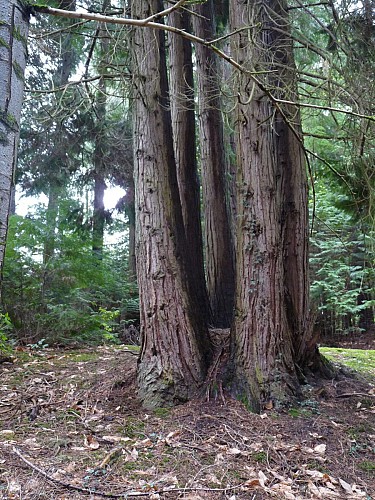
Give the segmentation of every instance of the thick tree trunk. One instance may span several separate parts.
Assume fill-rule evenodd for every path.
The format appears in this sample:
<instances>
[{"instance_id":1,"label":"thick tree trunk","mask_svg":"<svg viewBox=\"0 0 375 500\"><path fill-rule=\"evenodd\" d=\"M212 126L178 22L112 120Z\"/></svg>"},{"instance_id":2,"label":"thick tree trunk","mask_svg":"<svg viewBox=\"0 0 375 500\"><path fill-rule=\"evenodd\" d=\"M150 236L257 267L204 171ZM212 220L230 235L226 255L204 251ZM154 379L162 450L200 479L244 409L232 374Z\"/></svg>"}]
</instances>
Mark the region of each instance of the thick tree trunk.
<instances>
[{"instance_id":1,"label":"thick tree trunk","mask_svg":"<svg viewBox=\"0 0 375 500\"><path fill-rule=\"evenodd\" d=\"M137 270L140 295L140 309L142 346L138 370L139 395L147 407L165 406L185 401L195 394L205 378L207 333L197 312L198 306L192 302L192 285L189 279L185 256L186 243L177 179L172 136L171 118L169 110L164 34L160 32L154 32L146 27L134 31L133 50L133 68L135 95L135 121L134 126L135 148L135 189L137 252ZM132 5L132 17L145 18L162 10L162 1L133 0Z\"/></svg>"},{"instance_id":2,"label":"thick tree trunk","mask_svg":"<svg viewBox=\"0 0 375 500\"><path fill-rule=\"evenodd\" d=\"M24 76L27 54L27 43L29 16L24 3L20 0L2 0L0 4L0 271L3 264L6 241L14 171L16 164L20 117L23 98Z\"/></svg>"},{"instance_id":3,"label":"thick tree trunk","mask_svg":"<svg viewBox=\"0 0 375 500\"><path fill-rule=\"evenodd\" d=\"M307 182L300 133L300 117L295 109L283 109L284 117L264 92L255 86L245 73L238 77L238 92L241 97L237 106L236 131L237 159L238 163L237 194L238 224L237 229L237 284L236 315L234 325L234 377L232 381L232 390L246 400L251 408L258 411L265 402L281 403L290 397L299 395L299 365L304 358L310 327L308 319L308 276L307 253L308 238L307 217ZM295 98L294 67L284 0L264 0L259 3L245 3L239 0L234 0L230 7L231 26L237 29L247 24L253 28L242 31L233 37L232 48L234 57L252 71L271 71L272 77L264 77L263 84L279 97Z\"/></svg>"},{"instance_id":4,"label":"thick tree trunk","mask_svg":"<svg viewBox=\"0 0 375 500\"><path fill-rule=\"evenodd\" d=\"M212 321L214 326L220 328L226 328L230 326L233 314L235 283L233 242L226 189L227 158L225 150L223 132L223 123L220 98L219 69L217 57L211 49L199 43L196 47L196 60L198 80L198 89L201 165L202 177L204 225L207 286L212 313ZM195 6L196 16L193 16L193 25L196 35L205 39L213 39L215 35L214 9L212 0L208 0L205 4Z\"/></svg>"},{"instance_id":5,"label":"thick tree trunk","mask_svg":"<svg viewBox=\"0 0 375 500\"><path fill-rule=\"evenodd\" d=\"M191 43L179 35L168 33L169 47L170 87L172 124L178 183L182 208L182 212L186 239L189 243L186 249L186 256L190 262L189 266L201 309L201 313L210 322L209 306L205 280L201 223L200 194L200 186L197 169L196 150L196 142L194 92L194 85ZM168 20L170 24L181 30L190 31L189 14L185 11L173 11L170 15Z\"/></svg>"}]
</instances>

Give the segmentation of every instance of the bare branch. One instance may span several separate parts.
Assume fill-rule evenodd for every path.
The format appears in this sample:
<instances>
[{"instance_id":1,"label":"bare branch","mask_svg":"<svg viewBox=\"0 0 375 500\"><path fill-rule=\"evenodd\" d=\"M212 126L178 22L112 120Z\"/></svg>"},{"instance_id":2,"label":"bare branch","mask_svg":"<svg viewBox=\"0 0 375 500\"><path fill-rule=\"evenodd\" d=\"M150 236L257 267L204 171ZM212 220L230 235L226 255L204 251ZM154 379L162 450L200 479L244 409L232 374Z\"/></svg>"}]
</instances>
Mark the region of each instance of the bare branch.
<instances>
[{"instance_id":1,"label":"bare branch","mask_svg":"<svg viewBox=\"0 0 375 500\"><path fill-rule=\"evenodd\" d=\"M178 0L177 3L166 9L151 16L143 21L145 25L157 18L165 17L183 5L188 0Z\"/></svg>"},{"instance_id":2,"label":"bare branch","mask_svg":"<svg viewBox=\"0 0 375 500\"><path fill-rule=\"evenodd\" d=\"M102 23L106 23L145 28L145 27L175 33L189 40L194 43L202 44L211 48L216 54L242 73L248 75L273 103L281 114L286 119L285 115L280 108L280 104L287 104L297 106L331 111L369 120L375 122L375 117L357 113L353 111L327 106L322 106L305 103L290 101L276 98L268 88L261 82L257 76L264 73L263 71L257 72L250 71L216 46L211 42L180 29L162 23L158 23L144 19L121 18L95 14L71 11L42 6L34 6L34 11L61 17L90 20ZM167 10L170 12L175 9L177 5L181 5L184 0L182 0Z\"/></svg>"},{"instance_id":3,"label":"bare branch","mask_svg":"<svg viewBox=\"0 0 375 500\"><path fill-rule=\"evenodd\" d=\"M125 77L129 77L131 76L124 73L112 73L114 74L99 75L92 77L86 78L82 78L76 81L71 81L64 85L50 89L44 90L37 90L26 88L25 92L33 94L47 94L65 91L70 87L79 85L83 83L85 84L104 79L113 80L117 78L121 79Z\"/></svg>"},{"instance_id":4,"label":"bare branch","mask_svg":"<svg viewBox=\"0 0 375 500\"><path fill-rule=\"evenodd\" d=\"M273 97L274 102L277 102L281 104L287 104L299 107L303 107L316 109L334 112L348 115L364 119L375 122L375 116L366 115L349 110L342 109L329 106L318 105L307 103L303 103L292 101L277 98Z\"/></svg>"}]
</instances>

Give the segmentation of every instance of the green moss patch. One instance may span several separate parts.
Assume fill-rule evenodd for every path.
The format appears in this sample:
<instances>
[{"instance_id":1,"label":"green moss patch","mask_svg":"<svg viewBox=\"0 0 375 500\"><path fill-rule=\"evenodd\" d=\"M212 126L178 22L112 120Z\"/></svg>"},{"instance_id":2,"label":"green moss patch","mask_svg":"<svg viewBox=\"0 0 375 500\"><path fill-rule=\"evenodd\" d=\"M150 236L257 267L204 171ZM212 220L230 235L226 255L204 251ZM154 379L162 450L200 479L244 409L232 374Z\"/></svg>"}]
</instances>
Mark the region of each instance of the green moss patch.
<instances>
[{"instance_id":1,"label":"green moss patch","mask_svg":"<svg viewBox=\"0 0 375 500\"><path fill-rule=\"evenodd\" d=\"M331 361L342 364L360 373L368 378L374 379L375 375L375 350L348 349L340 348L331 348L326 347L320 348L320 352Z\"/></svg>"}]
</instances>

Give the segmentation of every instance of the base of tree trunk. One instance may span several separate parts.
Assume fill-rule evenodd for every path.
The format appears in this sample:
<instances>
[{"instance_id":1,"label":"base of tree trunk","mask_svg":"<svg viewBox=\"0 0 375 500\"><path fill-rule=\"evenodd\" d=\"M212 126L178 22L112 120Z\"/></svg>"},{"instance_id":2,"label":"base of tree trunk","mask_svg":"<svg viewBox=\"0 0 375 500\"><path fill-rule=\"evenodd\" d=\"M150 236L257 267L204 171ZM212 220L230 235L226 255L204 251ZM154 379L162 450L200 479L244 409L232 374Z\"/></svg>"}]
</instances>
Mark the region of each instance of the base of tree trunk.
<instances>
[{"instance_id":1,"label":"base of tree trunk","mask_svg":"<svg viewBox=\"0 0 375 500\"><path fill-rule=\"evenodd\" d=\"M261 374L256 370L250 374L244 369L238 366L234 369L228 368L225 380L225 385L232 396L243 403L251 412L260 413L265 410L284 408L296 404L304 399L304 394L303 387L308 384L312 376L315 380L324 379L328 380L337 377L337 371L330 361L320 354L316 345L311 351L306 354L303 367L295 365L292 369L276 369L272 371L272 377L266 382L263 380Z\"/></svg>"},{"instance_id":2,"label":"base of tree trunk","mask_svg":"<svg viewBox=\"0 0 375 500\"><path fill-rule=\"evenodd\" d=\"M302 373L303 377L307 377L312 374L316 377L320 378L329 379L335 378L337 374L337 370L331 362L320 353L318 348L315 344L315 346L305 353L305 357L303 365Z\"/></svg>"},{"instance_id":3,"label":"base of tree trunk","mask_svg":"<svg viewBox=\"0 0 375 500\"><path fill-rule=\"evenodd\" d=\"M190 385L181 377L175 374L167 373L162 367L159 360L155 358L142 363L141 369L138 369L137 384L138 382L138 395L142 401L145 408L150 409L164 407L172 407L184 403L193 398L197 393L197 389Z\"/></svg>"}]
</instances>

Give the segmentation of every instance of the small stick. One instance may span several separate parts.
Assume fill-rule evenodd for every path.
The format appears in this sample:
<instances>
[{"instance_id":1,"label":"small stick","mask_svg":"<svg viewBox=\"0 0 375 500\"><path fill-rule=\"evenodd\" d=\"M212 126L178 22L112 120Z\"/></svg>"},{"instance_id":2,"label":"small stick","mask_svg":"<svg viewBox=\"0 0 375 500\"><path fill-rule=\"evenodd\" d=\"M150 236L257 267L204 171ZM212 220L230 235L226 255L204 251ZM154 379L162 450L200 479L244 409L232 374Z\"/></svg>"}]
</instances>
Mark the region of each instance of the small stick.
<instances>
[{"instance_id":1,"label":"small stick","mask_svg":"<svg viewBox=\"0 0 375 500\"><path fill-rule=\"evenodd\" d=\"M214 492L225 492L237 489L244 485L242 483L234 486L223 488L181 487L183 488L168 488L146 492L127 491L118 494L99 491L77 486L59 480L50 476L43 470L25 458L17 448L13 446L13 452L25 463L31 468L36 471L48 480L61 486L62 487L75 490L86 494L102 496L108 498L122 498L143 497L147 497L153 494L160 493L160 494L174 492L181 493L191 491Z\"/></svg>"},{"instance_id":2,"label":"small stick","mask_svg":"<svg viewBox=\"0 0 375 500\"><path fill-rule=\"evenodd\" d=\"M375 394L357 393L344 393L336 396L336 398L353 397L364 397L375 398Z\"/></svg>"},{"instance_id":3,"label":"small stick","mask_svg":"<svg viewBox=\"0 0 375 500\"><path fill-rule=\"evenodd\" d=\"M136 492L132 491L124 492L120 494L116 494L98 491L92 489L76 486L69 483L64 482L50 476L43 470L25 458L17 448L13 447L13 452L25 463L31 468L36 471L48 480L57 484L65 488L72 489L84 493L92 495L94 494L100 496L108 498L119 498L140 497L144 497L149 496L149 492Z\"/></svg>"},{"instance_id":4,"label":"small stick","mask_svg":"<svg viewBox=\"0 0 375 500\"><path fill-rule=\"evenodd\" d=\"M97 468L99 469L103 469L110 463L112 463L120 457L122 453L122 448L116 448L112 449L101 462Z\"/></svg>"}]
</instances>

